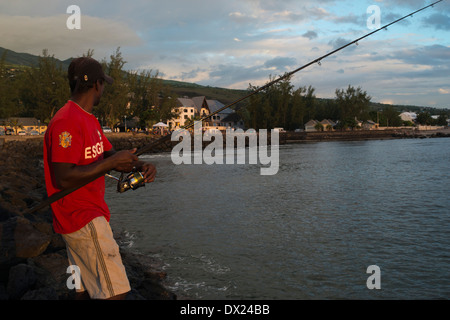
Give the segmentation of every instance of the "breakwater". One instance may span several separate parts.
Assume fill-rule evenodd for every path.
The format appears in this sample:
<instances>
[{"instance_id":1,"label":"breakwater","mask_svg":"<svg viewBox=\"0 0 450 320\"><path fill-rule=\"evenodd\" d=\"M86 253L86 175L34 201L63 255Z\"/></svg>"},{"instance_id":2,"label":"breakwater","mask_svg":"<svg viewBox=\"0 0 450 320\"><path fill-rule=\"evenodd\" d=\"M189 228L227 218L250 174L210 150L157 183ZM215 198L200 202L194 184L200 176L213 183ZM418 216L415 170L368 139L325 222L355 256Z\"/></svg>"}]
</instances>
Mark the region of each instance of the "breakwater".
<instances>
[{"instance_id":1,"label":"breakwater","mask_svg":"<svg viewBox=\"0 0 450 320\"><path fill-rule=\"evenodd\" d=\"M67 272L68 263L64 242L59 234L54 233L52 226L52 215L49 207L32 214L28 213L29 209L40 203L46 196L43 162L43 137L7 137L0 139L0 300L67 300L74 299L75 294L74 290L69 290L66 283L70 276ZM167 276L159 267L159 262L148 257L132 251L121 244L127 240L121 230L114 230L115 237L119 244L123 261L133 290L127 297L131 300L171 300L176 299L176 295L165 288L164 282ZM119 139L112 137L113 143L120 149L147 143L147 139L140 138L138 143L134 137L126 137Z\"/></svg>"}]
</instances>

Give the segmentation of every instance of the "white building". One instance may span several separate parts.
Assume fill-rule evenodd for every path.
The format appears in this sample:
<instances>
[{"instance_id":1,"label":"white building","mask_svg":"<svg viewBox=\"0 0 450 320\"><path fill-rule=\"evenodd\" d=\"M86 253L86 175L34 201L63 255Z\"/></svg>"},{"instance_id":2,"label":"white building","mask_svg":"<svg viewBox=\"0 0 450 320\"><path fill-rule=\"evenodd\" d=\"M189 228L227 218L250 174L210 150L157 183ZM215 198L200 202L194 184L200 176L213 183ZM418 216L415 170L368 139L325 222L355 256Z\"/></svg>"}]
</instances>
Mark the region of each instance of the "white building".
<instances>
[{"instance_id":1,"label":"white building","mask_svg":"<svg viewBox=\"0 0 450 320\"><path fill-rule=\"evenodd\" d=\"M193 100L186 98L178 98L177 104L177 108L173 112L177 114L176 118L169 120L167 124L168 124L170 128L177 128L184 127L186 123L189 119L194 119L195 113L196 108Z\"/></svg>"},{"instance_id":2,"label":"white building","mask_svg":"<svg viewBox=\"0 0 450 320\"><path fill-rule=\"evenodd\" d=\"M180 128L186 126L189 119L196 119L203 118L223 108L225 105L216 100L208 100L203 95L198 97L190 98L185 97L183 98L178 98L177 106L174 112L177 113L177 117L170 120L167 123L171 129ZM203 127L214 127L220 129L225 129L228 127L233 127L232 124L231 118L239 123L243 123L236 118L237 115L234 110L228 108L203 121Z\"/></svg>"},{"instance_id":3,"label":"white building","mask_svg":"<svg viewBox=\"0 0 450 320\"><path fill-rule=\"evenodd\" d=\"M316 120L312 120L308 121L305 125L305 131L308 132L313 132L317 131L316 126L319 122Z\"/></svg>"},{"instance_id":4,"label":"white building","mask_svg":"<svg viewBox=\"0 0 450 320\"><path fill-rule=\"evenodd\" d=\"M417 114L412 112L404 112L400 114L400 119L401 117L402 121L409 121L414 122L416 120L417 116Z\"/></svg>"}]
</instances>

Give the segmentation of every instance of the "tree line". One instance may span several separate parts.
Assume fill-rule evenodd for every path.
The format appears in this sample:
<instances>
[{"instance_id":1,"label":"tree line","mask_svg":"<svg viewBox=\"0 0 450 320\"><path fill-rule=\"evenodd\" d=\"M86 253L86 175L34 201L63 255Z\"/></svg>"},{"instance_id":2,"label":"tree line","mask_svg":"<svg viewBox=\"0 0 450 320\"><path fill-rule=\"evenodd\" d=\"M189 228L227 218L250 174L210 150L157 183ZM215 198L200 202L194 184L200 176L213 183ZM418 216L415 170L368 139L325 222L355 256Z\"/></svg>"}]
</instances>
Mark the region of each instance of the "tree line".
<instances>
[{"instance_id":1,"label":"tree line","mask_svg":"<svg viewBox=\"0 0 450 320\"><path fill-rule=\"evenodd\" d=\"M393 126L414 125L401 120L399 111L392 106L386 104L382 109L373 107L370 96L360 87L356 88L350 85L345 89L336 89L335 99L320 99L316 97L314 88L310 86L295 88L287 77L241 103L236 110L248 128L265 129L281 127L287 130L303 129L307 121L329 119L338 122L338 129L355 128L357 124L356 120L363 121L371 120L381 126ZM105 72L115 79L114 84L106 86L101 102L93 111L101 124L112 128L122 122L125 118L139 117L139 127L149 127L157 122L169 120L176 116L173 112L177 105L177 97L159 76L159 72L145 71L137 72L124 70L125 62L119 47L108 59L101 61ZM7 50L0 59L0 120L12 117L34 117L42 123L48 123L58 109L64 105L70 96L66 69L44 49L35 66L24 68L11 74L11 68L5 64ZM434 125L446 125L447 114L443 113L437 120L432 118L428 111L418 113L417 122L421 124ZM89 50L83 56L93 57L93 50ZM248 90L253 91L259 88L250 84ZM269 82L275 79L270 77Z\"/></svg>"},{"instance_id":2,"label":"tree line","mask_svg":"<svg viewBox=\"0 0 450 320\"><path fill-rule=\"evenodd\" d=\"M127 118L138 117L140 121L138 125L141 127L150 126L158 121L170 119L174 116L173 111L176 106L176 97L163 82L158 72L146 71L137 72L124 70L125 61L119 47L108 59L101 60L105 73L114 78L114 84L106 86L100 104L94 108L93 113L99 120L101 124L112 128ZM6 65L6 50L0 60L0 119L6 119L12 117L33 117L44 123L48 123L56 112L65 104L70 97L70 91L67 78L67 70L44 49L35 66L22 68L18 71L11 72L11 67ZM82 55L92 57L94 53L93 49Z\"/></svg>"},{"instance_id":3,"label":"tree line","mask_svg":"<svg viewBox=\"0 0 450 320\"><path fill-rule=\"evenodd\" d=\"M308 121L328 119L338 122L336 129L353 129L358 127L357 120L364 122L370 120L382 126L411 126L414 124L402 120L399 112L394 106L384 105L382 109L378 108L371 103L371 97L360 87L356 88L350 85L345 89L336 89L334 99L320 99L316 97L315 90L312 86L295 88L291 83L290 76L250 97L244 105L237 111L245 122L247 127L258 129L280 127L286 130L302 129ZM417 123L431 125L447 125L448 115L443 111L438 119L433 119L428 111L420 111L417 117ZM259 88L250 84L247 91L252 92ZM268 83L275 79L270 77Z\"/></svg>"}]
</instances>

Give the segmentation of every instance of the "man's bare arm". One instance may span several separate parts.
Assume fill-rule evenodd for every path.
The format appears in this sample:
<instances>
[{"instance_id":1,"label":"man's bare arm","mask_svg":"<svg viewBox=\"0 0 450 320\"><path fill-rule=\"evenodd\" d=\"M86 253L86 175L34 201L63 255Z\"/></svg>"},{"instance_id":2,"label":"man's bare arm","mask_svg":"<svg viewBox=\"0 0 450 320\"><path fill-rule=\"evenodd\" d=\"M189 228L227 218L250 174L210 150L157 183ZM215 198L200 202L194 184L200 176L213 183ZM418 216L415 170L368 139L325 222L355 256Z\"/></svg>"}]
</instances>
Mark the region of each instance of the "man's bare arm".
<instances>
[{"instance_id":1,"label":"man's bare arm","mask_svg":"<svg viewBox=\"0 0 450 320\"><path fill-rule=\"evenodd\" d=\"M58 189L63 190L79 186L94 180L102 176L106 173L117 168L121 170L130 172L138 161L138 157L132 153L133 150L125 150L123 151L110 153L109 155L102 160L88 165L80 166L69 163L52 163L54 183Z\"/></svg>"}]
</instances>

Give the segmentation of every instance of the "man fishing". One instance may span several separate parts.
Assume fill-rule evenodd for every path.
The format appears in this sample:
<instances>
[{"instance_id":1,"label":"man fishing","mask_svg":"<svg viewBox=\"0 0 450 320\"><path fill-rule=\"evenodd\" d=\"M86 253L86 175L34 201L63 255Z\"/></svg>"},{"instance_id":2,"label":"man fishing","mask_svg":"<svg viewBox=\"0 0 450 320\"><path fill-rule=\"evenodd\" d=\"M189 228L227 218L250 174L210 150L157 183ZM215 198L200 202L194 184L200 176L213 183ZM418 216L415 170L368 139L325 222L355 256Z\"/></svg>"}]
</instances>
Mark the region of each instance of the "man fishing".
<instances>
[{"instance_id":1,"label":"man fishing","mask_svg":"<svg viewBox=\"0 0 450 320\"><path fill-rule=\"evenodd\" d=\"M135 153L136 149L116 152L105 136L97 119L92 113L93 107L99 104L106 83L113 84L113 79L104 73L100 63L90 57L73 59L68 69L68 76L71 93L71 98L55 115L49 124L44 141L44 163L47 192L49 197L56 193L73 188L79 189L52 203L53 225L55 232L61 234L66 244L68 257L70 265L77 265L80 271L81 286L77 291L76 299L90 298L95 299L124 299L130 290L130 285L120 255L118 246L114 238L109 224L110 212L104 199L105 189L105 174L111 170L122 172L141 171L146 183L153 182L157 171L152 164L140 161Z\"/></svg>"}]
</instances>

